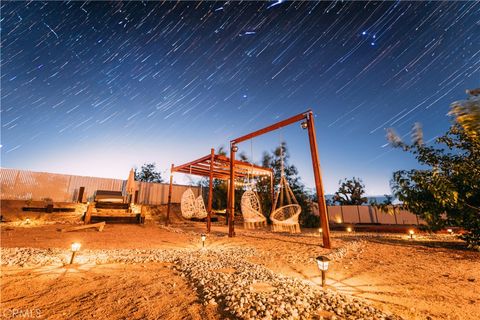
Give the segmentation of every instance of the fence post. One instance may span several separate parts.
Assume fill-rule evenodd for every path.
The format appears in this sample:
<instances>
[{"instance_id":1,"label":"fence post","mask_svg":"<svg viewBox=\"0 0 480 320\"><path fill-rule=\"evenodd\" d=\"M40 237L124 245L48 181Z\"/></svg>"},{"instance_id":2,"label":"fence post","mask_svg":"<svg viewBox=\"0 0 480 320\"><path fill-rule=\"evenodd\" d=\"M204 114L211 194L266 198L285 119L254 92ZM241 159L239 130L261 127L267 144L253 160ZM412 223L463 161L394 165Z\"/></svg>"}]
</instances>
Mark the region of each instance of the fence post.
<instances>
[{"instance_id":1,"label":"fence post","mask_svg":"<svg viewBox=\"0 0 480 320\"><path fill-rule=\"evenodd\" d=\"M84 188L83 186L79 188L78 199L77 197L77 202L82 203L83 203L83 198L85 190L85 186Z\"/></svg>"}]
</instances>

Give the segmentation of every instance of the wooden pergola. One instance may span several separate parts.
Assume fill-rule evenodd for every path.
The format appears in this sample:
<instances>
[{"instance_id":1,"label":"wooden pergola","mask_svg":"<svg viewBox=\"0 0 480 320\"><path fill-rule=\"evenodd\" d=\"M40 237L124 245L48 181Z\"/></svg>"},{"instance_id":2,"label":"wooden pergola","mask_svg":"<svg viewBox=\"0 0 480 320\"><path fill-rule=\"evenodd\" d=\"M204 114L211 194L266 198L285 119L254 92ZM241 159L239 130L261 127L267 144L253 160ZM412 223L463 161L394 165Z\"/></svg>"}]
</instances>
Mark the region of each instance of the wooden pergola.
<instances>
[{"instance_id":1,"label":"wooden pergola","mask_svg":"<svg viewBox=\"0 0 480 320\"><path fill-rule=\"evenodd\" d=\"M232 161L226 155L215 154L215 151L212 147L210 154L187 163L177 166L172 163L169 185L168 201L166 225L169 224L170 215L173 175L175 172L206 177L209 177L209 188L207 210L207 232L210 232L211 226L212 200L213 179L230 180L231 174L231 165ZM273 189L273 170L269 168L265 168L245 161L235 160L234 163L235 180L238 178L245 179L262 176L269 176L270 178L272 191Z\"/></svg>"}]
</instances>

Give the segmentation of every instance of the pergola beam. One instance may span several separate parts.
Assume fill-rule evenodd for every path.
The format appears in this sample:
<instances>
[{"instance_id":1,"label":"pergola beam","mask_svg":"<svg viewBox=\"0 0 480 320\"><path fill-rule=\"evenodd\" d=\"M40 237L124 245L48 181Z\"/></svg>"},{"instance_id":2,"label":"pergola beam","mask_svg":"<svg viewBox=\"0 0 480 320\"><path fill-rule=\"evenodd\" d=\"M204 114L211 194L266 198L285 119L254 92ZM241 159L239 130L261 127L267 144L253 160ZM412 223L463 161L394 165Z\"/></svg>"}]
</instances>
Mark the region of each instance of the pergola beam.
<instances>
[{"instance_id":1,"label":"pergola beam","mask_svg":"<svg viewBox=\"0 0 480 320\"><path fill-rule=\"evenodd\" d=\"M228 157L221 155L214 155L213 159L213 169L211 167L211 155L208 155L195 160L172 168L172 172L178 172L182 173L210 177L210 171L213 170L214 176L214 178L226 180L230 179L230 160ZM265 168L245 161L235 160L235 164L236 176L244 178L251 176L260 176L267 175L269 176L273 174L273 170L269 168Z\"/></svg>"},{"instance_id":2,"label":"pergola beam","mask_svg":"<svg viewBox=\"0 0 480 320\"><path fill-rule=\"evenodd\" d=\"M233 144L237 144L242 142L267 133L276 130L307 118L308 113L312 113L310 109L305 112L294 116L266 127L253 132L235 139L231 140L232 145Z\"/></svg>"}]
</instances>

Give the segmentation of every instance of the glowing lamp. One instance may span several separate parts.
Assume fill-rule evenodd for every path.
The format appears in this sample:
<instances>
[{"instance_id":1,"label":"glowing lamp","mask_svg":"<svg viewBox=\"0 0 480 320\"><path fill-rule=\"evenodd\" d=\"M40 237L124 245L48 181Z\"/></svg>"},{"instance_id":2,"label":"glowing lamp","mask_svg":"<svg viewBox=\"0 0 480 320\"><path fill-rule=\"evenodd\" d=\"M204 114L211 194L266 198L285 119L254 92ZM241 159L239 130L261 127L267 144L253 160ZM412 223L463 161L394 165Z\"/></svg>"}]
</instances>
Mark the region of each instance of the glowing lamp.
<instances>
[{"instance_id":1,"label":"glowing lamp","mask_svg":"<svg viewBox=\"0 0 480 320\"><path fill-rule=\"evenodd\" d=\"M319 228L318 231L320 234L324 231L323 230L322 228Z\"/></svg>"},{"instance_id":2,"label":"glowing lamp","mask_svg":"<svg viewBox=\"0 0 480 320\"><path fill-rule=\"evenodd\" d=\"M351 227L347 227L346 231L350 233L352 232L352 228Z\"/></svg>"},{"instance_id":3,"label":"glowing lamp","mask_svg":"<svg viewBox=\"0 0 480 320\"><path fill-rule=\"evenodd\" d=\"M453 230L449 228L448 230L447 228L447 231L449 234L453 234Z\"/></svg>"},{"instance_id":4,"label":"glowing lamp","mask_svg":"<svg viewBox=\"0 0 480 320\"><path fill-rule=\"evenodd\" d=\"M205 247L206 235L205 234L201 234L202 245L203 249Z\"/></svg>"},{"instance_id":5,"label":"glowing lamp","mask_svg":"<svg viewBox=\"0 0 480 320\"><path fill-rule=\"evenodd\" d=\"M318 256L316 259L318 269L321 271L322 277L322 287L326 286L325 285L325 274L328 269L330 260L328 257L324 256Z\"/></svg>"},{"instance_id":6,"label":"glowing lamp","mask_svg":"<svg viewBox=\"0 0 480 320\"><path fill-rule=\"evenodd\" d=\"M412 230L409 230L410 239L413 239L413 236L415 232L413 231L415 230L410 229Z\"/></svg>"},{"instance_id":7,"label":"glowing lamp","mask_svg":"<svg viewBox=\"0 0 480 320\"><path fill-rule=\"evenodd\" d=\"M73 243L72 242L71 248L72 254L70 262L71 265L73 263L76 252L78 252L80 250L81 246L81 244L77 242Z\"/></svg>"},{"instance_id":8,"label":"glowing lamp","mask_svg":"<svg viewBox=\"0 0 480 320\"><path fill-rule=\"evenodd\" d=\"M301 128L303 129L307 129L308 127L308 123L306 121L302 121L304 122L301 122Z\"/></svg>"},{"instance_id":9,"label":"glowing lamp","mask_svg":"<svg viewBox=\"0 0 480 320\"><path fill-rule=\"evenodd\" d=\"M31 223L30 219L28 218L25 219L25 224L28 225Z\"/></svg>"}]
</instances>

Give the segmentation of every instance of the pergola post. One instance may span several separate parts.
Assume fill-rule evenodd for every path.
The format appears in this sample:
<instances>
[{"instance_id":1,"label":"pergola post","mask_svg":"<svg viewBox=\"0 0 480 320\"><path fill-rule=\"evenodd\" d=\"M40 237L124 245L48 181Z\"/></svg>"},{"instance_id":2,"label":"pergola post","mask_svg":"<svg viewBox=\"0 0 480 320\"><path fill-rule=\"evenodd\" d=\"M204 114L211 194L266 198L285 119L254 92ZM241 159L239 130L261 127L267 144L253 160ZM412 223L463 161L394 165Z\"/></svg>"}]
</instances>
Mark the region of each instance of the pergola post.
<instances>
[{"instance_id":1,"label":"pergola post","mask_svg":"<svg viewBox=\"0 0 480 320\"><path fill-rule=\"evenodd\" d=\"M270 183L271 193L271 197L272 201L271 210L270 214L273 213L273 209L275 198L274 181L274 174L272 173L270 177Z\"/></svg>"},{"instance_id":2,"label":"pergola post","mask_svg":"<svg viewBox=\"0 0 480 320\"><path fill-rule=\"evenodd\" d=\"M323 248L331 249L330 236L328 216L327 211L322 180L320 170L320 165L314 123L313 115L312 111L309 111L306 118L312 161L316 189L317 195L317 199L319 208L320 220L322 229L323 243Z\"/></svg>"},{"instance_id":3,"label":"pergola post","mask_svg":"<svg viewBox=\"0 0 480 320\"><path fill-rule=\"evenodd\" d=\"M165 224L167 227L170 221L171 199L172 195L173 173L174 164L171 165L171 170L169 183L168 200L167 212Z\"/></svg>"},{"instance_id":4,"label":"pergola post","mask_svg":"<svg viewBox=\"0 0 480 320\"><path fill-rule=\"evenodd\" d=\"M207 211L207 233L210 233L211 229L211 219L212 209L213 189L213 175L214 163L215 151L213 147L211 150L210 166L209 183L209 187Z\"/></svg>"},{"instance_id":5,"label":"pergola post","mask_svg":"<svg viewBox=\"0 0 480 320\"><path fill-rule=\"evenodd\" d=\"M229 212L228 213L229 217L228 222L229 228L229 232L228 236L232 238L235 234L234 227L234 218L235 196L235 154L238 148L234 143L231 143L230 154L230 180L228 196L229 196L228 203Z\"/></svg>"}]
</instances>

